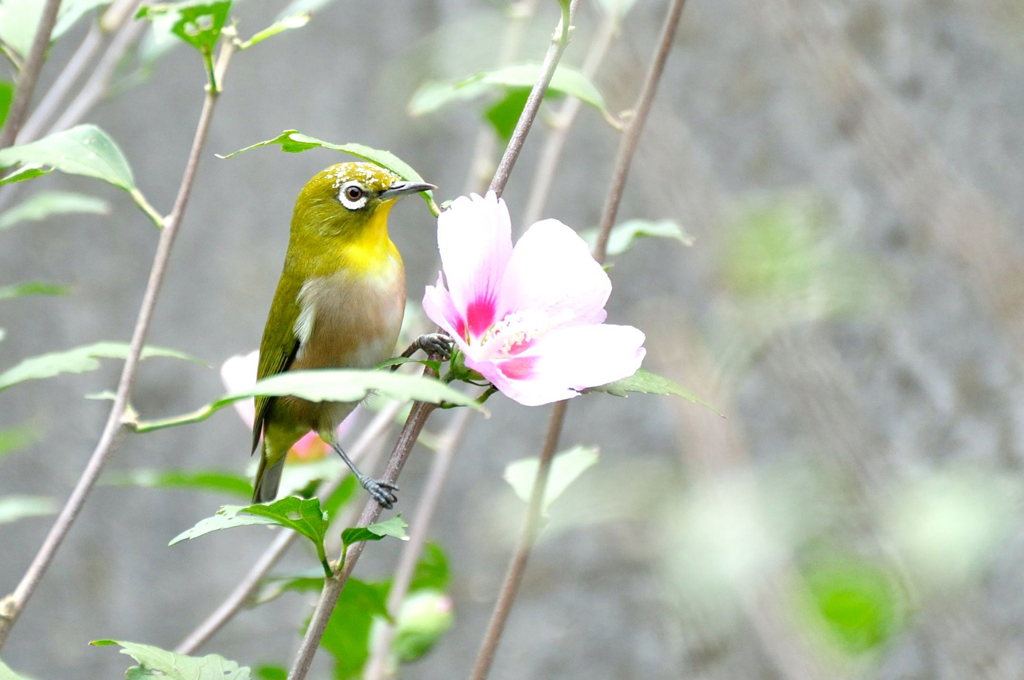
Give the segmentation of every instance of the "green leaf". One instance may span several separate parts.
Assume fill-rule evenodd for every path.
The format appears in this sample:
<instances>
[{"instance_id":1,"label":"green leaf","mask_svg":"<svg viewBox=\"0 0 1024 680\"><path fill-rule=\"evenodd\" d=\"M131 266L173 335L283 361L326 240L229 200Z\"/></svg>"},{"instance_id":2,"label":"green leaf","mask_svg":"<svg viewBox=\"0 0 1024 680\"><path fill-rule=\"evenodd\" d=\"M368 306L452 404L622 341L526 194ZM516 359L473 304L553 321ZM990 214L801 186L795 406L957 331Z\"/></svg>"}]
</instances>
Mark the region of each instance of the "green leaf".
<instances>
[{"instance_id":1,"label":"green leaf","mask_svg":"<svg viewBox=\"0 0 1024 680\"><path fill-rule=\"evenodd\" d=\"M375 617L389 618L386 609L386 588L380 585L366 583L357 579L350 578L341 593L337 605L332 613L321 641L321 646L334 657L334 679L344 680L358 676L369 656L369 639L372 622Z\"/></svg>"},{"instance_id":2,"label":"green leaf","mask_svg":"<svg viewBox=\"0 0 1024 680\"><path fill-rule=\"evenodd\" d=\"M82 373L96 370L99 366L98 358L125 359L129 350L129 344L119 342L99 342L67 350L40 355L26 359L4 372L0 374L0 391L23 381L48 378L65 373ZM175 358L201 363L198 359L178 351L159 347L145 346L140 358L161 357Z\"/></svg>"},{"instance_id":3,"label":"green leaf","mask_svg":"<svg viewBox=\"0 0 1024 680\"><path fill-rule=\"evenodd\" d=\"M376 523L365 527L353 527L344 529L341 535L343 546L349 546L360 541L378 541L389 536L405 541L409 539L405 531L407 525L399 514L383 522Z\"/></svg>"},{"instance_id":4,"label":"green leaf","mask_svg":"<svg viewBox=\"0 0 1024 680\"><path fill-rule=\"evenodd\" d=\"M257 382L252 389L225 396L190 413L165 419L139 422L135 430L142 432L203 421L218 410L234 402L260 395L278 396L293 395L312 401L360 401L372 392L390 399L423 401L433 403L445 402L486 412L474 399L433 378L372 370L337 369L327 370L293 371L276 375Z\"/></svg>"},{"instance_id":5,"label":"green leaf","mask_svg":"<svg viewBox=\"0 0 1024 680\"><path fill-rule=\"evenodd\" d=\"M79 193L60 191L44 191L35 194L21 203L0 214L0 229L4 229L22 221L38 221L51 216L77 213L100 214L109 214L109 204L101 199Z\"/></svg>"},{"instance_id":6,"label":"green leaf","mask_svg":"<svg viewBox=\"0 0 1024 680\"><path fill-rule=\"evenodd\" d=\"M9 112L10 107L13 100L14 88L14 83L4 80L0 82L0 128L2 128Z\"/></svg>"},{"instance_id":7,"label":"green leaf","mask_svg":"<svg viewBox=\"0 0 1024 680\"><path fill-rule=\"evenodd\" d=\"M525 106L529 93L529 89L523 88L512 88L503 96L485 110L484 115L487 121L491 124L499 138L506 142L510 139L512 134Z\"/></svg>"},{"instance_id":8,"label":"green leaf","mask_svg":"<svg viewBox=\"0 0 1024 680\"><path fill-rule=\"evenodd\" d=\"M28 677L17 674L0 659L0 680L29 680Z\"/></svg>"},{"instance_id":9,"label":"green leaf","mask_svg":"<svg viewBox=\"0 0 1024 680\"><path fill-rule=\"evenodd\" d=\"M621 254L631 249L640 238L665 238L677 240L686 246L692 246L695 240L693 236L687 233L680 224L673 220L651 220L636 219L623 222L614 226L609 236L607 247L607 256L613 256ZM580 234L592 247L596 244L599 230L591 229Z\"/></svg>"},{"instance_id":10,"label":"green leaf","mask_svg":"<svg viewBox=\"0 0 1024 680\"><path fill-rule=\"evenodd\" d=\"M51 35L52 40L56 40L62 36L84 15L95 8L108 5L111 0L62 0L59 11L56 24Z\"/></svg>"},{"instance_id":11,"label":"green leaf","mask_svg":"<svg viewBox=\"0 0 1024 680\"><path fill-rule=\"evenodd\" d=\"M278 144L284 152L291 153L303 152L311 149L320 148L342 152L376 164L393 172L401 178L408 181L419 182L426 181L410 165L389 151L377 149L357 143L334 144L304 134L296 130L287 130L274 138L262 141L220 157L226 160L249 150ZM429 206L433 206L433 191L424 191L424 197Z\"/></svg>"},{"instance_id":12,"label":"green leaf","mask_svg":"<svg viewBox=\"0 0 1024 680\"><path fill-rule=\"evenodd\" d=\"M53 499L42 496L20 495L0 496L0 524L12 522L23 518L50 515L57 511L57 507Z\"/></svg>"},{"instance_id":13,"label":"green leaf","mask_svg":"<svg viewBox=\"0 0 1024 680\"><path fill-rule=\"evenodd\" d=\"M223 493L247 499L252 496L252 486L247 477L231 473L213 470L207 471L193 471L139 469L109 474L104 477L103 483L116 486L136 486L148 488L178 488Z\"/></svg>"},{"instance_id":14,"label":"green leaf","mask_svg":"<svg viewBox=\"0 0 1024 680\"><path fill-rule=\"evenodd\" d=\"M294 573L270 576L262 580L258 591L253 599L254 604L261 604L268 602L289 591L303 593L320 592L323 587L325 575L321 568Z\"/></svg>"},{"instance_id":15,"label":"green leaf","mask_svg":"<svg viewBox=\"0 0 1024 680\"><path fill-rule=\"evenodd\" d=\"M427 589L442 591L446 589L450 578L450 572L447 559L442 548L437 544L432 542L426 544L421 558L416 566L409 587L410 592Z\"/></svg>"},{"instance_id":16,"label":"green leaf","mask_svg":"<svg viewBox=\"0 0 1024 680\"><path fill-rule=\"evenodd\" d=\"M303 499L291 496L266 504L256 504L245 506L224 505L220 507L215 515L201 520L190 529L183 532L170 541L169 545L174 545L185 540L191 540L212 532L239 526L268 525L283 526L294 530L321 546L327 529L327 519L321 508L318 498Z\"/></svg>"},{"instance_id":17,"label":"green leaf","mask_svg":"<svg viewBox=\"0 0 1024 680\"><path fill-rule=\"evenodd\" d=\"M643 369L638 369L633 376L601 386L591 387L582 391L586 393L599 392L621 397L627 397L630 392L650 394L678 396L707 408L719 415L724 415L714 407L702 399L694 395L676 382Z\"/></svg>"},{"instance_id":18,"label":"green leaf","mask_svg":"<svg viewBox=\"0 0 1024 680\"><path fill-rule=\"evenodd\" d=\"M51 173L55 169L51 168L47 168L37 164L27 164L19 167L0 179L0 186L7 184L28 180Z\"/></svg>"},{"instance_id":19,"label":"green leaf","mask_svg":"<svg viewBox=\"0 0 1024 680\"><path fill-rule=\"evenodd\" d=\"M253 669L254 677L258 680L287 680L287 676L288 670L280 666L262 665Z\"/></svg>"},{"instance_id":20,"label":"green leaf","mask_svg":"<svg viewBox=\"0 0 1024 680\"><path fill-rule=\"evenodd\" d=\"M170 27L170 32L181 40L205 54L210 54L216 45L231 8L232 0L216 0L212 2L199 0L174 4L163 4L141 7L135 17L151 19L158 16L169 15L175 18Z\"/></svg>"},{"instance_id":21,"label":"green leaf","mask_svg":"<svg viewBox=\"0 0 1024 680\"><path fill-rule=\"evenodd\" d=\"M121 652L135 659L140 665L129 669L125 677L134 680L248 680L252 677L249 667L241 667L235 662L214 654L198 657L188 656L164 650L154 646L130 642L109 640L96 640L89 643L95 646L122 646Z\"/></svg>"},{"instance_id":22,"label":"green leaf","mask_svg":"<svg viewBox=\"0 0 1024 680\"><path fill-rule=\"evenodd\" d=\"M47 295L56 296L69 294L70 290L68 287L57 284L42 282L26 282L24 283L5 286L0 286L0 300L7 299L29 295Z\"/></svg>"},{"instance_id":23,"label":"green leaf","mask_svg":"<svg viewBox=\"0 0 1024 680\"><path fill-rule=\"evenodd\" d=\"M126 159L116 143L102 130L94 125L84 124L48 136L33 142L0 150L0 168L16 164L51 167L66 173L97 178L129 192L135 189L133 175Z\"/></svg>"},{"instance_id":24,"label":"green leaf","mask_svg":"<svg viewBox=\"0 0 1024 680\"><path fill-rule=\"evenodd\" d=\"M35 429L27 425L12 427L0 429L0 459L13 451L26 446L30 444L36 440L37 436Z\"/></svg>"},{"instance_id":25,"label":"green leaf","mask_svg":"<svg viewBox=\"0 0 1024 680\"><path fill-rule=\"evenodd\" d=\"M598 461L599 454L597 447L577 446L563 452L556 454L551 463L542 509L545 514L553 501L558 498L578 476ZM506 466L503 477L524 502L528 502L533 488L539 463L539 458L529 458L515 461Z\"/></svg>"},{"instance_id":26,"label":"green leaf","mask_svg":"<svg viewBox=\"0 0 1024 680\"><path fill-rule=\"evenodd\" d=\"M0 40L21 56L27 56L35 36L45 3L38 0L3 0L0 4ZM51 33L51 42L56 41L83 15L96 7L107 4L111 0L63 0L58 11L57 20Z\"/></svg>"},{"instance_id":27,"label":"green leaf","mask_svg":"<svg viewBox=\"0 0 1024 680\"><path fill-rule=\"evenodd\" d=\"M452 604L451 600L445 593L435 590L420 590L406 597L395 617L397 621L391 651L400 663L407 664L417 660L430 651L453 623Z\"/></svg>"},{"instance_id":28,"label":"green leaf","mask_svg":"<svg viewBox=\"0 0 1024 680\"><path fill-rule=\"evenodd\" d=\"M224 505L219 508L215 515L202 519L191 528L175 536L167 545L171 546L186 540L191 540L215 531L243 526L264 525L278 525L276 521L268 517L246 514L242 513L248 506Z\"/></svg>"},{"instance_id":29,"label":"green leaf","mask_svg":"<svg viewBox=\"0 0 1024 680\"><path fill-rule=\"evenodd\" d=\"M294 14L280 18L271 25L255 34L248 40L243 42L238 46L239 50L247 49L267 39L284 31L304 27L310 20L312 15L308 12Z\"/></svg>"},{"instance_id":30,"label":"green leaf","mask_svg":"<svg viewBox=\"0 0 1024 680\"><path fill-rule=\"evenodd\" d=\"M408 106L409 115L418 116L433 112L450 103L473 98L496 89L531 89L541 73L541 64L521 64L481 73L451 83L429 82L420 87L413 96ZM578 70L561 64L555 72L545 96L562 95L573 96L607 114L606 104L600 92L586 76Z\"/></svg>"}]
</instances>

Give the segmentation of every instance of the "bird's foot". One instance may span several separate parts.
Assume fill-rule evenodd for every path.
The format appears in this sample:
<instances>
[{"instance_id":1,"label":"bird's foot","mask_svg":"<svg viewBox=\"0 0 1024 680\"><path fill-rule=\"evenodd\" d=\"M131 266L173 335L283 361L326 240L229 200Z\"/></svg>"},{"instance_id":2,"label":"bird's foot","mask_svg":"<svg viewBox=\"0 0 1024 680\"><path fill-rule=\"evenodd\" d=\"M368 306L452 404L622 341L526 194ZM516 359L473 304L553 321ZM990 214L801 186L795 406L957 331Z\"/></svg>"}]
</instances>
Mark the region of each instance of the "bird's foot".
<instances>
[{"instance_id":1,"label":"bird's foot","mask_svg":"<svg viewBox=\"0 0 1024 680\"><path fill-rule=\"evenodd\" d=\"M437 332L420 335L414 343L420 349L431 355L439 355L444 362L451 358L453 340L447 333Z\"/></svg>"},{"instance_id":2,"label":"bird's foot","mask_svg":"<svg viewBox=\"0 0 1024 680\"><path fill-rule=\"evenodd\" d=\"M363 488L382 506L387 509L391 509L398 499L396 493L400 488L396 485L387 481L375 479L365 475L360 475L359 481Z\"/></svg>"}]
</instances>

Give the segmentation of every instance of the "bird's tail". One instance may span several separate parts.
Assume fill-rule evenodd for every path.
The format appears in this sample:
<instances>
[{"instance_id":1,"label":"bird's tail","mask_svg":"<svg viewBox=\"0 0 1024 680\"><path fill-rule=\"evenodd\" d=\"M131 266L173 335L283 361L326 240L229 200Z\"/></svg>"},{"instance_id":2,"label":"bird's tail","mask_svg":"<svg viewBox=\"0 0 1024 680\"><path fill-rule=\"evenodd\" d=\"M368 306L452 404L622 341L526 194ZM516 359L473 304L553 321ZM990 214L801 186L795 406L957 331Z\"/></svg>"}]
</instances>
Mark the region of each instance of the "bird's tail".
<instances>
[{"instance_id":1,"label":"bird's tail","mask_svg":"<svg viewBox=\"0 0 1024 680\"><path fill-rule=\"evenodd\" d=\"M280 456L272 463L267 464L270 459L268 455L266 442L264 439L259 466L256 473L254 485L253 503L271 502L276 498L286 457Z\"/></svg>"}]
</instances>

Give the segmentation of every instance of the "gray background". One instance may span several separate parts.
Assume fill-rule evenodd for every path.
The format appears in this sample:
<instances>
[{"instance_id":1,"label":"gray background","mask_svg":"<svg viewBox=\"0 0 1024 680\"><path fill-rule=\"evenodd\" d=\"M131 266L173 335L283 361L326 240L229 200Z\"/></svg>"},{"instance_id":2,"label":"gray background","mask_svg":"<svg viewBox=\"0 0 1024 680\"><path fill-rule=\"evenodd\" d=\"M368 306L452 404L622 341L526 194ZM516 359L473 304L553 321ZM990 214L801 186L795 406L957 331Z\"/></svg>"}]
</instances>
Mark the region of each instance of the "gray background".
<instances>
[{"instance_id":1,"label":"gray background","mask_svg":"<svg viewBox=\"0 0 1024 680\"><path fill-rule=\"evenodd\" d=\"M727 419L671 398L590 396L572 403L563 443L598 444L603 457L554 508L553 525L536 551L492 672L493 679L534 678L1020 677L1022 613L1018 490L1024 443L1021 238L1024 83L1024 9L1014 0L767 0L691 0L633 169L620 217L677 218L697 239L692 247L648 240L615 261L609 318L647 331L648 366L681 382L725 411ZM323 151L288 156L267 148L224 162L213 157L294 128L320 138L392 149L450 198L464 192L479 104L458 104L430 117L409 118L404 104L426 78L460 77L495 65L505 4L446 0L409 3L337 2L307 25L233 59L149 340L196 354L214 368L156 359L142 364L132 403L147 417L186 412L223 392L215 367L228 356L256 347L279 270L294 196L306 179L339 157ZM120 678L125 658L85 643L106 636L171 647L225 595L271 538L259 529L230 531L168 549L168 539L227 501L206 494L101 486L96 490L4 651L5 662L37 678ZM53 174L37 184L90 192L111 200L113 213L25 224L0 234L0 284L36 279L70 283L73 296L0 301L0 369L31 355L101 340L128 340L156 241L154 230L116 189ZM490 420L473 423L431 533L451 557L455 625L430 656L404 670L407 677L448 678L468 673L522 513L500 476L506 463L538 451L547 413L495 398ZM99 372L20 385L0 395L0 427L32 423L40 439L0 466L0 492L67 496L101 430L108 404L80 396L114 387L119 366L108 360ZM165 211L173 199L201 101L202 72L195 55L180 47L160 62L150 80L99 105L89 118L118 140L150 201ZM843 656L797 610L794 581L822 547L837 554L855 554L898 575L899 625L887 643L864 655ZM797 294L774 299L738 294L729 277L729 245L746 208L759 202L814 205L815 238L854 278L820 267ZM245 468L249 435L233 413L225 410L206 423L125 439L110 468ZM545 214L582 229L597 223L619 136L588 108L569 135L567 158ZM290 595L240 616L204 648L247 664L291 659L310 599ZM664 2L638 1L596 79L614 112L630 107L658 31ZM392 235L407 261L411 300L436 276L432 220L418 201L405 201L392 213ZM935 559L919 569L887 532L903 502L912 521L932 506L917 503L918 483L941 508ZM40 517L0 526L0 591L12 589L50 523ZM544 129L533 134L505 195L515 220L521 214ZM544 2L522 41L524 60L539 60L556 17L555 3ZM400 508L409 517L433 454L418 448L403 476ZM578 66L602 14L584 1L566 62ZM369 550L357 573L369 580L386 578L400 546L383 542ZM284 3L248 2L237 7L243 36L261 28ZM44 84L76 41L80 28L56 47ZM311 556L296 548L281 569L309 567ZM972 553L955 542L962 525ZM944 493L949 478L964 498Z\"/></svg>"}]
</instances>

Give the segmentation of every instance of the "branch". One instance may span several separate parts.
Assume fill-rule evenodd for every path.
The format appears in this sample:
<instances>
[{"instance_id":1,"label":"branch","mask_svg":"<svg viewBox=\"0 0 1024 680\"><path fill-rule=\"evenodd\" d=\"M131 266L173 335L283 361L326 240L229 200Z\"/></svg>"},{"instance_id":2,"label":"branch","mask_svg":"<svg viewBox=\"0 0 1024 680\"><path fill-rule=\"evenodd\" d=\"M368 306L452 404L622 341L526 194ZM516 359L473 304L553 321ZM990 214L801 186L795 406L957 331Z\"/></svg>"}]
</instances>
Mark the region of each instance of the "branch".
<instances>
[{"instance_id":1,"label":"branch","mask_svg":"<svg viewBox=\"0 0 1024 680\"><path fill-rule=\"evenodd\" d=\"M61 0L47 0L40 17L38 26L26 60L19 74L14 98L5 125L0 136L0 149L7 148L13 144L26 117L45 58L50 39L56 20Z\"/></svg>"},{"instance_id":2,"label":"branch","mask_svg":"<svg viewBox=\"0 0 1024 680\"><path fill-rule=\"evenodd\" d=\"M540 525L548 475L564 420L568 402L562 401L552 407L547 436L542 450L523 528L515 551L512 557L471 675L471 680L482 680L487 677L499 642L523 577ZM638 139L645 125L676 31L686 0L671 0L657 49L651 63L638 99L635 116L630 122L620 145L613 172L613 178L603 210L598 242L593 255L597 261L604 263L608 238L616 216Z\"/></svg>"},{"instance_id":3,"label":"branch","mask_svg":"<svg viewBox=\"0 0 1024 680\"><path fill-rule=\"evenodd\" d=\"M215 92L207 92L186 165L172 212L165 221L165 227L161 232L149 278L135 325L128 355L122 370L116 395L102 434L82 474L35 557L13 593L0 602L0 648L6 640L15 622L38 585L86 501L102 470L125 432L123 419L135 378L140 356L167 268L173 244L193 186L200 153L205 143L217 97ZM234 49L229 40L224 42L218 61L218 71L223 75Z\"/></svg>"}]
</instances>

